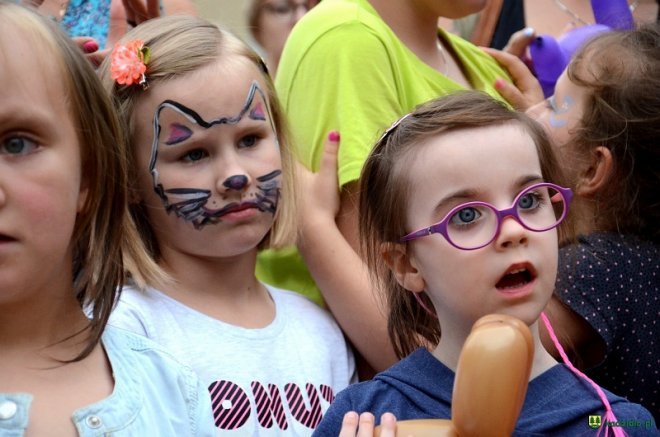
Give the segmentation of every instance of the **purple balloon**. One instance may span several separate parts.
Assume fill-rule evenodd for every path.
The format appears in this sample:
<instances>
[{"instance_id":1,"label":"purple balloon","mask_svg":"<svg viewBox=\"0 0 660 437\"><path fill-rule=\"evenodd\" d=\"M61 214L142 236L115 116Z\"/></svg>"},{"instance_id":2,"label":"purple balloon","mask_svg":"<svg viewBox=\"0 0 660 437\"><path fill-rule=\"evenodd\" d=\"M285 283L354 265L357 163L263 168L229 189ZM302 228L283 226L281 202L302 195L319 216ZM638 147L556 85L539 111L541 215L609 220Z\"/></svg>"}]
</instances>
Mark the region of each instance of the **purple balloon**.
<instances>
[{"instance_id":1,"label":"purple balloon","mask_svg":"<svg viewBox=\"0 0 660 437\"><path fill-rule=\"evenodd\" d=\"M612 29L602 24L595 24L576 28L564 34L557 41L551 35L541 35L534 40L530 45L530 53L536 75L543 89L545 97L547 97L553 94L556 81L566 67L577 50L589 40L598 34Z\"/></svg>"},{"instance_id":2,"label":"purple balloon","mask_svg":"<svg viewBox=\"0 0 660 437\"><path fill-rule=\"evenodd\" d=\"M568 64L575 53L587 41L598 34L612 29L625 30L634 28L633 16L629 6L627 0L590 0L596 24L579 27L564 34L556 41L551 35L540 35L530 46L530 53L535 72L546 97L553 93L556 81Z\"/></svg>"},{"instance_id":3,"label":"purple balloon","mask_svg":"<svg viewBox=\"0 0 660 437\"><path fill-rule=\"evenodd\" d=\"M578 50L583 45L589 40L599 34L605 31L611 30L608 26L601 24L597 24L593 25L583 26L571 30L565 33L560 37L558 42L565 55L567 62L568 63L572 57Z\"/></svg>"},{"instance_id":4,"label":"purple balloon","mask_svg":"<svg viewBox=\"0 0 660 437\"><path fill-rule=\"evenodd\" d=\"M546 97L552 95L556 81L563 71L567 64L565 55L557 40L549 35L539 35L529 46L531 57L536 75L542 87Z\"/></svg>"},{"instance_id":5,"label":"purple balloon","mask_svg":"<svg viewBox=\"0 0 660 437\"><path fill-rule=\"evenodd\" d=\"M634 20L629 6L627 0L591 0L591 4L596 23L599 24L605 25L613 29L624 30L629 30L634 28Z\"/></svg>"}]
</instances>

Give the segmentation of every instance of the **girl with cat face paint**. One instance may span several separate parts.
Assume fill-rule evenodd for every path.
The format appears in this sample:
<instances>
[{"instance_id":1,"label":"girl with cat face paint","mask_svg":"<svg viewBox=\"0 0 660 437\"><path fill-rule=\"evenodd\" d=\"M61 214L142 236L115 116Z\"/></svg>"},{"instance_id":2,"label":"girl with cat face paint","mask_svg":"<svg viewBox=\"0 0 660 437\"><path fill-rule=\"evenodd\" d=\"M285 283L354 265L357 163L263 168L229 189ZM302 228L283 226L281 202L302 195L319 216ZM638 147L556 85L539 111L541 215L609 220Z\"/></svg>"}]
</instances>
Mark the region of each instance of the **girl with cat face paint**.
<instances>
[{"instance_id":1,"label":"girl with cat face paint","mask_svg":"<svg viewBox=\"0 0 660 437\"><path fill-rule=\"evenodd\" d=\"M132 211L155 260L171 276L171 281L151 285L144 293L126 285L110 322L154 339L190 365L209 389L217 431L230 435L308 435L313 431L336 394L354 379L353 356L332 316L298 294L264 285L255 278L256 252L263 247L279 247L290 242L295 235L294 168L285 126L270 78L260 57L233 36L198 18L175 16L150 21L129 32L100 70L102 77L129 128L130 160L134 178ZM136 66L144 66L135 81L123 73Z\"/></svg>"}]
</instances>

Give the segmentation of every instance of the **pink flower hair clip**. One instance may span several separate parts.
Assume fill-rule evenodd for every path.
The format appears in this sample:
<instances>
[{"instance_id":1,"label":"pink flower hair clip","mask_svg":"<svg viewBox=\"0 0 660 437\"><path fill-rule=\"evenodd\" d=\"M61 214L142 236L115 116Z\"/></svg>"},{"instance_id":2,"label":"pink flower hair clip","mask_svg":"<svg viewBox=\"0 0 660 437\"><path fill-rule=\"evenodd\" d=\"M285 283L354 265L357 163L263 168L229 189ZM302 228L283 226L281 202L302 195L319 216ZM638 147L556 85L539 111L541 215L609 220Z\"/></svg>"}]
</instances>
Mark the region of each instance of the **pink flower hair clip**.
<instances>
[{"instance_id":1,"label":"pink flower hair clip","mask_svg":"<svg viewBox=\"0 0 660 437\"><path fill-rule=\"evenodd\" d=\"M143 89L147 89L148 85L145 74L150 56L150 48L145 46L142 40L136 39L123 44L117 44L114 48L111 54L111 78L121 85L132 85L137 84L141 85Z\"/></svg>"}]
</instances>

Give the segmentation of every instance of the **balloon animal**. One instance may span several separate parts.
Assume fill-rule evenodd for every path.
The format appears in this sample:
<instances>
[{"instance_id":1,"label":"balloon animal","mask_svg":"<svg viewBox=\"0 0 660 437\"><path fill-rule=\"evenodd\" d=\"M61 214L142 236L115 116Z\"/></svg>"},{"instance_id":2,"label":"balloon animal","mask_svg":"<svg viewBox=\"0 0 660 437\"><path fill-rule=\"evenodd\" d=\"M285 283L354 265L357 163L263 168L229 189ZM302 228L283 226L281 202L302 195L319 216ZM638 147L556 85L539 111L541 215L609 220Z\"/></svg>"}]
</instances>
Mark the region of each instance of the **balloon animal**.
<instances>
[{"instance_id":1,"label":"balloon animal","mask_svg":"<svg viewBox=\"0 0 660 437\"><path fill-rule=\"evenodd\" d=\"M443 419L426 419L397 421L397 436L426 437L447 437L498 436L511 435L513 431L524 401L533 360L533 341L528 327L521 321L511 316L492 314L480 318L474 325L463 347L459 360L453 388L451 420ZM380 436L380 426L374 432L375 437Z\"/></svg>"},{"instance_id":2,"label":"balloon animal","mask_svg":"<svg viewBox=\"0 0 660 437\"><path fill-rule=\"evenodd\" d=\"M626 0L590 0L596 24L579 27L567 32L557 39L550 35L544 34L537 37L530 45L530 53L535 73L543 89L545 98L553 94L555 84L558 78L569 63L574 53L585 43L597 34L614 29L632 29L634 25L632 14Z\"/></svg>"}]
</instances>

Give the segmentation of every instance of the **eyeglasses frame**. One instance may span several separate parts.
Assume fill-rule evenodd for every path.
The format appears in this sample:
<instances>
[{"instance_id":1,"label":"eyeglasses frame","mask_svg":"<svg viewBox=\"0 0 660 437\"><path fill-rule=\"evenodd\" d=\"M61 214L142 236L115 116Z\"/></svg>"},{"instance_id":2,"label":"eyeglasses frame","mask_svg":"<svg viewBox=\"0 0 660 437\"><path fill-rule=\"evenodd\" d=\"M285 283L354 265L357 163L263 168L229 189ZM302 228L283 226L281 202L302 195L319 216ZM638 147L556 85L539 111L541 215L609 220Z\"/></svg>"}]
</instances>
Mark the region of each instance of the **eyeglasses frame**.
<instances>
[{"instance_id":1,"label":"eyeglasses frame","mask_svg":"<svg viewBox=\"0 0 660 437\"><path fill-rule=\"evenodd\" d=\"M512 217L522 226L526 229L533 232L544 232L557 227L562 223L568 214L570 203L573 197L573 190L551 183L545 182L541 182L529 186L523 189L515 198L511 206L501 210L488 203L479 201L469 202L458 205L450 210L441 221L429 226L410 233L400 238L400 242L405 242L410 241L433 234L441 234L449 244L461 250L476 250L487 246L495 240L500 232L502 223L506 217ZM496 230L492 238L486 243L477 247L471 248L465 248L457 245L449 238L447 230L448 222L458 210L472 206L484 206L489 208L495 212L497 220L497 225ZM562 215L554 225L543 229L533 229L523 223L517 211L517 204L521 196L536 188L544 186L550 187L557 190L562 195L565 205Z\"/></svg>"}]
</instances>

